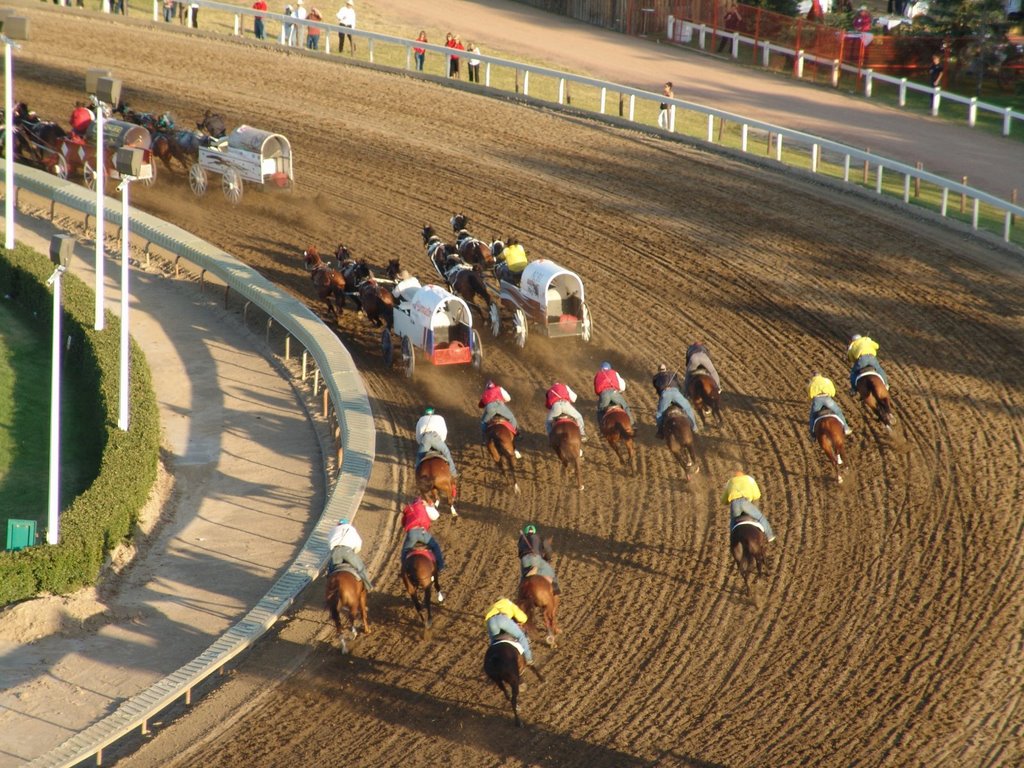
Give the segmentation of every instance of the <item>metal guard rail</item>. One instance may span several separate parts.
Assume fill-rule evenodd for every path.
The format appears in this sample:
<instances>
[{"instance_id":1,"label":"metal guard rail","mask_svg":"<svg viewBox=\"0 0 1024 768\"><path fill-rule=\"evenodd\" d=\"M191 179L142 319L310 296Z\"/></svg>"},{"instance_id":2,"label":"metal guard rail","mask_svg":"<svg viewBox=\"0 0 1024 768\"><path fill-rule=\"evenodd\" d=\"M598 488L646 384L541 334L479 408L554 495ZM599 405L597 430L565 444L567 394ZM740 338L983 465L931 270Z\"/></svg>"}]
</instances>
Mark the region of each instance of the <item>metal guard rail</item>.
<instances>
[{"instance_id":1,"label":"metal guard rail","mask_svg":"<svg viewBox=\"0 0 1024 768\"><path fill-rule=\"evenodd\" d=\"M272 317L307 349L318 365L333 402L341 434L342 464L319 521L294 562L255 606L197 658L120 705L116 711L28 764L34 768L72 766L95 755L100 762L103 749L138 728L146 734L150 718L182 697L190 704L192 689L247 649L287 611L300 591L316 577L328 559L327 537L337 518L354 518L363 497L375 455L375 432L368 395L350 354L337 337L305 305L232 256L182 229L143 212L130 209L131 234L182 257L213 274ZM16 186L60 205L88 214L95 212L95 194L85 188L38 170L18 165L15 172ZM120 226L122 215L121 202L107 198L104 207L105 221Z\"/></svg>"}]
</instances>

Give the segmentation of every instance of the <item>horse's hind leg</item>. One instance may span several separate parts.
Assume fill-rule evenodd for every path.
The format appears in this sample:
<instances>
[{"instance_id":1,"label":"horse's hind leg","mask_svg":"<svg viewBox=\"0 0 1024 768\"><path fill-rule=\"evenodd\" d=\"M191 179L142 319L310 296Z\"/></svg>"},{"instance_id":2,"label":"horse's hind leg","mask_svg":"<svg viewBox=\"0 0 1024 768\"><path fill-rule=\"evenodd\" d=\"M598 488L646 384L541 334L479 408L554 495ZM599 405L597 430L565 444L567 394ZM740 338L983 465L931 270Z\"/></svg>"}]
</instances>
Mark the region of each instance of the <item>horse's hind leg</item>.
<instances>
[{"instance_id":1,"label":"horse's hind leg","mask_svg":"<svg viewBox=\"0 0 1024 768\"><path fill-rule=\"evenodd\" d=\"M512 690L511 699L512 708L514 716L514 720L517 727L522 727L522 722L519 715L518 706L519 684L515 681L509 684Z\"/></svg>"},{"instance_id":2,"label":"horse's hind leg","mask_svg":"<svg viewBox=\"0 0 1024 768\"><path fill-rule=\"evenodd\" d=\"M365 588L361 592L359 603L360 603L360 610L363 629L366 634L370 634L370 626L368 618L367 603L367 594Z\"/></svg>"}]
</instances>

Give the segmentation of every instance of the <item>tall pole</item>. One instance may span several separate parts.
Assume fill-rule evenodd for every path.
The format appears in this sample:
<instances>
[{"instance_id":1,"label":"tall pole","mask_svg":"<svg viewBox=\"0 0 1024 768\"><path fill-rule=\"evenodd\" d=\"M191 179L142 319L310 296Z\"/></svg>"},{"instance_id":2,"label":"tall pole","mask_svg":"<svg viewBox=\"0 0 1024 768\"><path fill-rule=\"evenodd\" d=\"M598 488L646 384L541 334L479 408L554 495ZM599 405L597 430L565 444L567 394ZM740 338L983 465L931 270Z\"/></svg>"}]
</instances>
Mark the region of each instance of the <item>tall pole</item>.
<instances>
[{"instance_id":1,"label":"tall pole","mask_svg":"<svg viewBox=\"0 0 1024 768\"><path fill-rule=\"evenodd\" d=\"M95 178L96 202L95 286L95 312L94 329L99 331L104 329L104 241L105 237L104 226L104 187L105 173L103 161L104 131L104 103L95 99L96 116L95 120L97 129L96 138L97 147L96 152L96 169Z\"/></svg>"},{"instance_id":2,"label":"tall pole","mask_svg":"<svg viewBox=\"0 0 1024 768\"><path fill-rule=\"evenodd\" d=\"M13 107L12 46L11 41L4 39L5 55L5 137L4 141L5 165L5 247L9 252L15 247L14 228L14 176Z\"/></svg>"},{"instance_id":3,"label":"tall pole","mask_svg":"<svg viewBox=\"0 0 1024 768\"><path fill-rule=\"evenodd\" d=\"M120 372L118 428L127 432L129 424L129 303L129 258L130 254L129 221L129 178L124 178L121 183L122 199L122 245L120 319Z\"/></svg>"},{"instance_id":4,"label":"tall pole","mask_svg":"<svg viewBox=\"0 0 1024 768\"><path fill-rule=\"evenodd\" d=\"M51 278L54 289L53 303L51 373L50 436L47 531L47 542L52 545L59 544L59 468L60 444L61 340L61 274L65 268L59 265Z\"/></svg>"}]
</instances>

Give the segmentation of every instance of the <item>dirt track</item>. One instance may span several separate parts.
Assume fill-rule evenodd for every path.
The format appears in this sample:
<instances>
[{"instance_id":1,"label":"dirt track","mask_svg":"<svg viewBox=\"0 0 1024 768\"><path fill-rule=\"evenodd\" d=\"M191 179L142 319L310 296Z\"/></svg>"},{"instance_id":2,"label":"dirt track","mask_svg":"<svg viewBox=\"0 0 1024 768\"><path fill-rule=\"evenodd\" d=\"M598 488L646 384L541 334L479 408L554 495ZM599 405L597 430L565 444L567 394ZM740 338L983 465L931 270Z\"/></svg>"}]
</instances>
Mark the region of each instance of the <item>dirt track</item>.
<instances>
[{"instance_id":1,"label":"dirt track","mask_svg":"<svg viewBox=\"0 0 1024 768\"><path fill-rule=\"evenodd\" d=\"M531 255L552 257L583 275L596 328L591 346L531 336L525 352L485 337L484 373L504 384L527 431L524 496L509 495L478 449L476 399L484 377L468 370L418 370L414 385L381 364L377 333L353 313L342 319L342 334L363 366L380 424L395 425L379 442L380 461L401 463L399 495L410 491L411 428L424 403L446 414L464 481L463 521L437 530L449 562L448 597L431 642L422 642L392 566L380 578L370 608L375 630L346 657L315 637L296 649L285 636L270 642L238 676L260 679L268 657L302 662L296 671L252 704L233 730L181 757L187 765L400 765L414 752L416 764L594 766L669 765L1020 765L1024 759L1024 639L1020 450L1024 440L1024 310L1020 271L974 242L891 209L635 132L451 91L435 85L257 48L47 13L18 62L19 95L41 113L66 119L87 67L107 61L125 81L133 106L195 118L209 105L242 122L285 133L295 147L298 190L290 195L253 192L235 209L215 193L197 203L180 176L132 193L135 203L222 246L302 296L310 295L298 254L305 245L344 242L379 266L395 255L423 278L429 277L418 230L427 221L441 229L452 211L465 210L482 237L517 232ZM514 531L530 519L555 534L559 576L565 589L559 650L537 649L547 682L529 681L524 696L525 731L515 731L500 693L482 682L483 609L515 586ZM640 477L625 478L609 450L592 439L587 449L584 495L564 485L543 438L542 390L558 377L582 393L582 412L592 422L591 375L606 357L624 374L641 421ZM853 331L872 331L898 392L896 435L889 438L844 394L841 401L854 427L847 484L838 488L806 435L805 382L813 368L845 382L844 338ZM689 489L654 436L650 371L660 360L679 365L688 340L706 341L724 378L725 425L700 439L701 475ZM758 610L743 594L726 548L726 514L716 497L737 462L757 477L779 537ZM196 708L204 733L231 713L223 690ZM322 621L314 594L292 624ZM128 761L141 765L167 762L146 749Z\"/></svg>"}]
</instances>

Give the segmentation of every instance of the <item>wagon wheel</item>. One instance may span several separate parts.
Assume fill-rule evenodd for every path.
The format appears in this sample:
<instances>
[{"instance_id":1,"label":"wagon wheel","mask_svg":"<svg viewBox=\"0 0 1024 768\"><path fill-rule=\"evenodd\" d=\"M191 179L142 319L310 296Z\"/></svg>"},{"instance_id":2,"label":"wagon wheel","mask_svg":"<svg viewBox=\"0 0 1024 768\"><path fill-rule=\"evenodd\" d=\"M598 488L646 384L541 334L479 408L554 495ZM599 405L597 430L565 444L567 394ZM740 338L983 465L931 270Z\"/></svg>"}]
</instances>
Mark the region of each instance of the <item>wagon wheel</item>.
<instances>
[{"instance_id":1,"label":"wagon wheel","mask_svg":"<svg viewBox=\"0 0 1024 768\"><path fill-rule=\"evenodd\" d=\"M408 337L402 337L402 355L405 368L406 377L411 378L413 377L415 366L415 361L414 350Z\"/></svg>"},{"instance_id":2,"label":"wagon wheel","mask_svg":"<svg viewBox=\"0 0 1024 768\"><path fill-rule=\"evenodd\" d=\"M483 354L483 348L479 333L476 329L472 329L472 342L471 365L478 370L480 370L482 366Z\"/></svg>"},{"instance_id":3,"label":"wagon wheel","mask_svg":"<svg viewBox=\"0 0 1024 768\"><path fill-rule=\"evenodd\" d=\"M518 308L514 311L513 317L515 337L515 342L520 349L524 348L528 337L528 327L526 314L522 309Z\"/></svg>"},{"instance_id":4,"label":"wagon wheel","mask_svg":"<svg viewBox=\"0 0 1024 768\"><path fill-rule=\"evenodd\" d=\"M385 364L389 367L391 367L393 362L393 343L389 329L385 327L382 332L381 343Z\"/></svg>"},{"instance_id":5,"label":"wagon wheel","mask_svg":"<svg viewBox=\"0 0 1024 768\"><path fill-rule=\"evenodd\" d=\"M202 197L206 192L208 188L208 178L207 171L197 162L191 165L188 175L190 188L197 197Z\"/></svg>"},{"instance_id":6,"label":"wagon wheel","mask_svg":"<svg viewBox=\"0 0 1024 768\"><path fill-rule=\"evenodd\" d=\"M592 339L592 318L587 304L584 302L582 306L583 314L581 337L584 342L590 342Z\"/></svg>"},{"instance_id":7,"label":"wagon wheel","mask_svg":"<svg viewBox=\"0 0 1024 768\"><path fill-rule=\"evenodd\" d=\"M86 162L83 168L83 175L86 186L91 190L94 190L96 186L96 172L90 163ZM105 174L103 178L106 178Z\"/></svg>"},{"instance_id":8,"label":"wagon wheel","mask_svg":"<svg viewBox=\"0 0 1024 768\"><path fill-rule=\"evenodd\" d=\"M501 327L500 315L497 302L490 305L490 326L493 337L497 337L500 333Z\"/></svg>"},{"instance_id":9,"label":"wagon wheel","mask_svg":"<svg viewBox=\"0 0 1024 768\"><path fill-rule=\"evenodd\" d=\"M64 156L58 153L59 154L55 154L55 160L50 167L50 171L59 178L67 180L70 174L68 163Z\"/></svg>"},{"instance_id":10,"label":"wagon wheel","mask_svg":"<svg viewBox=\"0 0 1024 768\"><path fill-rule=\"evenodd\" d=\"M236 204L240 203L243 193L243 182L238 170L231 168L227 168L222 177L222 188L225 196L232 204Z\"/></svg>"}]
</instances>

